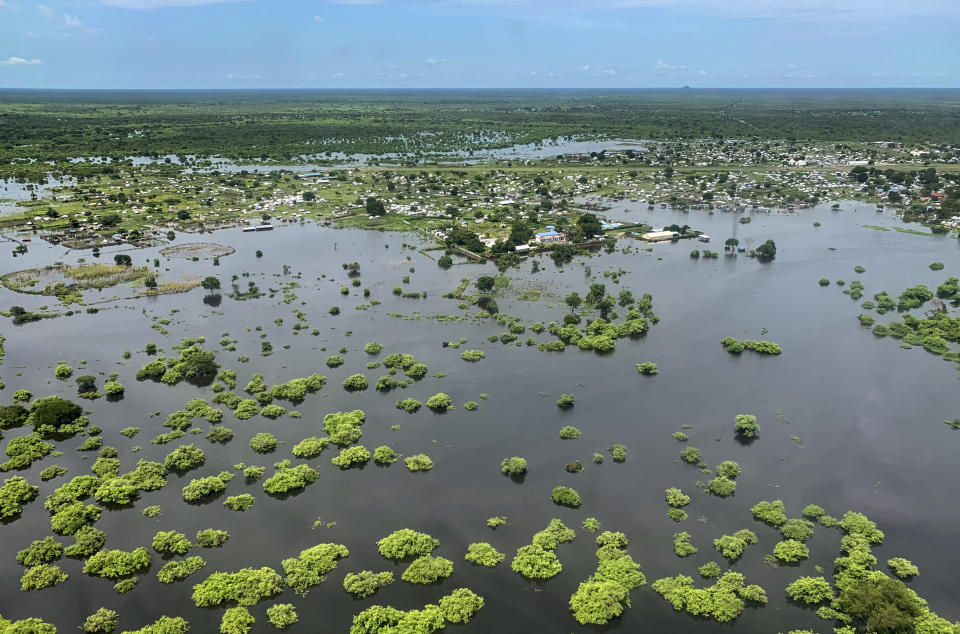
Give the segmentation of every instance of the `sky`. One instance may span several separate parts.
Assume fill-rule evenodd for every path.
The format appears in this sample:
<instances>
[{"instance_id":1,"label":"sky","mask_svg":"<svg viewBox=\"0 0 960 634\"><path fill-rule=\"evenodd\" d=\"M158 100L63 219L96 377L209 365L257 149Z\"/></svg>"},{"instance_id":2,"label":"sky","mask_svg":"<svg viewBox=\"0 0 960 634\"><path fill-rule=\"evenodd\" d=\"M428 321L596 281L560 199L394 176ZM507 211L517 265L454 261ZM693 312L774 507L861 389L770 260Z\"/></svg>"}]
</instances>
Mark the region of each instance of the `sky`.
<instances>
[{"instance_id":1,"label":"sky","mask_svg":"<svg viewBox=\"0 0 960 634\"><path fill-rule=\"evenodd\" d=\"M853 87L960 87L960 0L43 0L0 0L0 88L192 88L196 89L337 88L482 88Z\"/></svg>"}]
</instances>

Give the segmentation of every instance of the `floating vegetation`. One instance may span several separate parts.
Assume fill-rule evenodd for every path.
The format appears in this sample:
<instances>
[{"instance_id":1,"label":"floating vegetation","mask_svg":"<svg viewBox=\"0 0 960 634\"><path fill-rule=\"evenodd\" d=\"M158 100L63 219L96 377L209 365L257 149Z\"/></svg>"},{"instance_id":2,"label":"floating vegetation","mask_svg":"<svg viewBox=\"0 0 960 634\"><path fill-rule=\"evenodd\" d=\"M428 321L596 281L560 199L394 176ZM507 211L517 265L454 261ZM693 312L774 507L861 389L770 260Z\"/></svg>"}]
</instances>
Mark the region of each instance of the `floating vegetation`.
<instances>
[{"instance_id":1,"label":"floating vegetation","mask_svg":"<svg viewBox=\"0 0 960 634\"><path fill-rule=\"evenodd\" d=\"M717 579L713 585L703 589L695 588L693 578L683 575L659 579L652 584L652 588L673 606L676 611L685 611L692 616L708 618L723 623L732 621L740 615L745 605L744 600L763 605L768 601L764 590L758 585L745 585L743 574L728 572Z\"/></svg>"},{"instance_id":2,"label":"floating vegetation","mask_svg":"<svg viewBox=\"0 0 960 634\"><path fill-rule=\"evenodd\" d=\"M587 624L604 625L612 619L621 616L624 610L630 606L629 592L646 584L646 579L639 566L625 550L628 542L624 534L605 531L596 539L598 565L596 572L579 585L578 589L570 598L569 605L573 618L582 625Z\"/></svg>"},{"instance_id":3,"label":"floating vegetation","mask_svg":"<svg viewBox=\"0 0 960 634\"><path fill-rule=\"evenodd\" d=\"M721 342L725 350L732 354L740 354L746 349L754 351L761 354L774 355L779 355L782 351L778 345L772 342L767 341L745 340L739 341L731 337L726 337Z\"/></svg>"}]
</instances>

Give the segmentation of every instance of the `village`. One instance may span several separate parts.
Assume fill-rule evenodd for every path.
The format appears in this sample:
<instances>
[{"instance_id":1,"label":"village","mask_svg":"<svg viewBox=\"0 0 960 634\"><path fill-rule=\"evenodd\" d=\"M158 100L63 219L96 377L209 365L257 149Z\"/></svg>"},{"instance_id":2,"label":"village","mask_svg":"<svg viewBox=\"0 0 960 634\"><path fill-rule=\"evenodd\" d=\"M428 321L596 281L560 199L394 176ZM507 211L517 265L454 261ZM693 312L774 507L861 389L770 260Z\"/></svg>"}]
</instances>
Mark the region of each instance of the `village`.
<instances>
[{"instance_id":1,"label":"village","mask_svg":"<svg viewBox=\"0 0 960 634\"><path fill-rule=\"evenodd\" d=\"M274 225L315 221L324 224L393 230L417 229L445 242L456 227L476 234L486 250L509 240L511 250L523 252L572 242L563 228L583 213L603 211L602 200L625 200L649 207L716 212L798 212L817 204L857 199L897 210L905 219L920 222L941 233L960 227L960 211L956 198L960 153L951 147L906 147L896 143L800 144L783 141L702 140L653 143L644 148L562 155L544 160L502 161L484 165L422 165L415 167L366 166L299 173L288 170L197 173L169 163L118 166L101 175L49 190L18 203L19 213L0 217L2 227L18 229L25 242L32 236L82 249L128 242L135 246L152 245L172 231L203 232L230 225L265 231ZM602 235L624 232L624 226L602 220ZM630 227L626 235L638 237L660 227ZM510 233L522 221L530 235L525 241Z\"/></svg>"}]
</instances>

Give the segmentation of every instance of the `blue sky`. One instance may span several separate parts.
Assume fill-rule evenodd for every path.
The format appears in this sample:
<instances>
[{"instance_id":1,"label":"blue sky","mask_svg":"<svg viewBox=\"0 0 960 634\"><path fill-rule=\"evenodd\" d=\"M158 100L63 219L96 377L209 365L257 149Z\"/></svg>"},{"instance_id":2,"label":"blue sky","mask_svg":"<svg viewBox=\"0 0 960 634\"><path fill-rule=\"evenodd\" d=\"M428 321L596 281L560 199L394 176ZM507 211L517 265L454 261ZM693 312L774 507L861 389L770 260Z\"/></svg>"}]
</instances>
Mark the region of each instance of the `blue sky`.
<instances>
[{"instance_id":1,"label":"blue sky","mask_svg":"<svg viewBox=\"0 0 960 634\"><path fill-rule=\"evenodd\" d=\"M455 0L44 0L0 0L0 87L47 88L423 88L676 87L960 87L960 0Z\"/></svg>"}]
</instances>

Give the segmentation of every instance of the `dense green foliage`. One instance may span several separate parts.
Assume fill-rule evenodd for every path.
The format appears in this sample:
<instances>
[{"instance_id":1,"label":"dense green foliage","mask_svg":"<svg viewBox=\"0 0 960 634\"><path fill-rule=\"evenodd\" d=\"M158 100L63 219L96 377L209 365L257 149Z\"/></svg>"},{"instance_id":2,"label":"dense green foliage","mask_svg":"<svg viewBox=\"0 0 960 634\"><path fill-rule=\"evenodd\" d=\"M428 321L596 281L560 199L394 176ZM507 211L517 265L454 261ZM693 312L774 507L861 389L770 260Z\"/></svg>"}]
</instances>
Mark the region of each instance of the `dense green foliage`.
<instances>
[{"instance_id":1,"label":"dense green foliage","mask_svg":"<svg viewBox=\"0 0 960 634\"><path fill-rule=\"evenodd\" d=\"M394 576L392 572L388 571L377 573L369 570L365 570L358 573L346 573L343 583L344 590L356 598L365 598L373 595L380 587L391 584L394 580Z\"/></svg>"},{"instance_id":2,"label":"dense green foliage","mask_svg":"<svg viewBox=\"0 0 960 634\"><path fill-rule=\"evenodd\" d=\"M478 542L469 544L465 559L476 565L491 567L495 567L505 559L505 555L496 550L492 545L486 542Z\"/></svg>"},{"instance_id":3,"label":"dense green foliage","mask_svg":"<svg viewBox=\"0 0 960 634\"><path fill-rule=\"evenodd\" d=\"M432 584L442 579L449 577L453 572L453 562L448 559L427 554L417 558L411 562L401 575L401 579L410 583L419 584Z\"/></svg>"},{"instance_id":4,"label":"dense green foliage","mask_svg":"<svg viewBox=\"0 0 960 634\"><path fill-rule=\"evenodd\" d=\"M683 575L659 579L653 583L652 588L666 600L678 611L685 611L693 616L709 618L722 623L730 622L740 615L744 607L744 599L755 603L766 604L767 600L765 593L759 586L744 584L744 577L741 573L728 572L717 579L713 585L703 589L695 588L693 578Z\"/></svg>"},{"instance_id":5,"label":"dense green foliage","mask_svg":"<svg viewBox=\"0 0 960 634\"><path fill-rule=\"evenodd\" d=\"M83 567L83 572L88 575L112 579L117 579L131 575L150 566L151 558L146 548L141 547L132 551L114 550L101 550L90 557Z\"/></svg>"},{"instance_id":6,"label":"dense green foliage","mask_svg":"<svg viewBox=\"0 0 960 634\"><path fill-rule=\"evenodd\" d=\"M336 568L338 560L349 556L349 550L344 546L339 544L323 543L301 551L297 558L290 558L282 560L282 566L286 576L285 582L297 593L303 595L313 586L323 582L327 573Z\"/></svg>"},{"instance_id":7,"label":"dense green foliage","mask_svg":"<svg viewBox=\"0 0 960 634\"><path fill-rule=\"evenodd\" d=\"M553 489L551 493L551 499L557 504L573 507L578 507L581 503L581 499L577 491L569 487L563 486L558 486Z\"/></svg>"},{"instance_id":8,"label":"dense green foliage","mask_svg":"<svg viewBox=\"0 0 960 634\"><path fill-rule=\"evenodd\" d=\"M389 559L401 560L410 557L418 557L428 555L439 546L439 541L425 533L420 533L410 529L400 529L383 538L376 543L381 555Z\"/></svg>"},{"instance_id":9,"label":"dense green foliage","mask_svg":"<svg viewBox=\"0 0 960 634\"><path fill-rule=\"evenodd\" d=\"M234 602L241 606L251 606L262 600L279 594L283 588L283 579L276 571L268 567L258 569L244 568L234 573L217 572L210 575L202 582L193 587L192 599L198 607L217 606L225 602Z\"/></svg>"},{"instance_id":10,"label":"dense green foliage","mask_svg":"<svg viewBox=\"0 0 960 634\"><path fill-rule=\"evenodd\" d=\"M170 561L165 564L158 570L157 575L158 580L162 583L171 583L182 580L204 567L206 564L205 560L199 556L192 556L183 559Z\"/></svg>"}]
</instances>

